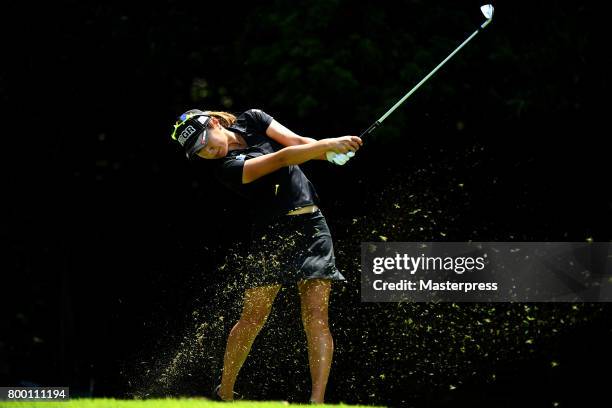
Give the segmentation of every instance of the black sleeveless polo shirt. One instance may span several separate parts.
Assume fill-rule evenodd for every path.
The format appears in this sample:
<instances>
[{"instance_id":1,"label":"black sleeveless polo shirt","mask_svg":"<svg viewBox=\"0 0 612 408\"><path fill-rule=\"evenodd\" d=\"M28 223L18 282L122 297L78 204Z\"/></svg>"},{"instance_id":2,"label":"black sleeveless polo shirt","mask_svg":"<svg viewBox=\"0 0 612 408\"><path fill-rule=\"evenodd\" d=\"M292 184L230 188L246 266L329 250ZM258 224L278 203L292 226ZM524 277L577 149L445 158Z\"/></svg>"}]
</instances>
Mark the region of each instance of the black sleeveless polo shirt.
<instances>
[{"instance_id":1,"label":"black sleeveless polo shirt","mask_svg":"<svg viewBox=\"0 0 612 408\"><path fill-rule=\"evenodd\" d=\"M266 130L274 118L259 109L250 109L238 116L236 122L226 129L241 133L247 144L247 148L229 151L226 157L214 160L214 175L223 184L249 202L254 208L256 216L268 216L284 214L294 209L314 204L319 204L319 198L313 185L304 174L298 165L284 167L247 184L241 183L244 161L263 155L275 152L285 147L266 135Z\"/></svg>"}]
</instances>

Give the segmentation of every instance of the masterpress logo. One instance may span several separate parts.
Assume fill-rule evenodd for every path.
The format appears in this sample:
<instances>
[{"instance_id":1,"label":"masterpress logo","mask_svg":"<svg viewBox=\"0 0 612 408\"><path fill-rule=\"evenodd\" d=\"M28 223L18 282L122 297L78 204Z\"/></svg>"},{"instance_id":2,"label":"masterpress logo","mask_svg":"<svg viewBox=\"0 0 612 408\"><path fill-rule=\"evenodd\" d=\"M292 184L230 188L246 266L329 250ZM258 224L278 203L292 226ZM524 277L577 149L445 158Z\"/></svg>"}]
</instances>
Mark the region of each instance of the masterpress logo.
<instances>
[{"instance_id":1,"label":"masterpress logo","mask_svg":"<svg viewBox=\"0 0 612 408\"><path fill-rule=\"evenodd\" d=\"M384 302L403 301L426 302L612 302L612 243L525 242L451 243L407 242L362 242L362 302Z\"/></svg>"}]
</instances>

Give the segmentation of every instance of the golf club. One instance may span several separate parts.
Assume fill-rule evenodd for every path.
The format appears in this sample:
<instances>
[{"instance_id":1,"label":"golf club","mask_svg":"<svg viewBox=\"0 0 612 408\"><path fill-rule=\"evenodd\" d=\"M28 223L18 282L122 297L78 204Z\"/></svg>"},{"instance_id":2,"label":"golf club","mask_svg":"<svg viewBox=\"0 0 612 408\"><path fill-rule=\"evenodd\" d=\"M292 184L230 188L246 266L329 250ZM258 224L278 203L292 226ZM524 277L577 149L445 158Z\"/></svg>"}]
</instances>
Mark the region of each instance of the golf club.
<instances>
[{"instance_id":1,"label":"golf club","mask_svg":"<svg viewBox=\"0 0 612 408\"><path fill-rule=\"evenodd\" d=\"M481 11L486 18L485 22L448 56L425 77L411 90L406 94L390 109L360 135L361 139L362 138L371 133L394 111L404 102L424 83L441 67L463 47L474 37L492 21L494 9L491 4L481 6Z\"/></svg>"}]
</instances>

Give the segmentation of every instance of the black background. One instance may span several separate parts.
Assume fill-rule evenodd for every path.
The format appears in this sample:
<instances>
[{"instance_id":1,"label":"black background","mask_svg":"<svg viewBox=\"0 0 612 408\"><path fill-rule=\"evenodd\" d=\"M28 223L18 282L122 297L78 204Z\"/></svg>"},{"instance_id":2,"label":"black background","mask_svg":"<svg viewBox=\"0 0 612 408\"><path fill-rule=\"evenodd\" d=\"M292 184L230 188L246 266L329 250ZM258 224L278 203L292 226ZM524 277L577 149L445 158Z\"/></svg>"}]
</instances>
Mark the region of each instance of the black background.
<instances>
[{"instance_id":1,"label":"black background","mask_svg":"<svg viewBox=\"0 0 612 408\"><path fill-rule=\"evenodd\" d=\"M333 1L232 3L170 2L149 5L66 1L38 7L6 5L2 21L3 61L0 89L5 108L3 171L4 203L0 348L0 384L70 385L76 395L129 397L143 377L139 364L156 365L156 354L174 348L193 311L222 310L215 291L224 278L217 271L230 247L245 240L247 202L237 200L207 175L206 163L190 164L169 137L176 115L192 107L240 112L249 108L261 108L298 134L318 139L362 132L483 22L476 2L410 1L364 3ZM497 381L472 380L451 391L447 379L430 386L397 375L381 383L371 380L366 370L408 373L408 367L373 356L367 369L356 369L352 361L367 352L366 343L341 335L348 323L356 333L369 333L367 344L387 341L390 332L383 322L398 320L394 306L359 303L359 271L354 264L362 241L380 240L381 235L392 241L609 241L612 209L609 178L608 110L609 76L605 75L596 5L588 2L497 2L495 20L390 117L345 167L319 161L302 166L317 188L335 242L339 268L349 276L347 287L330 306L338 350L327 393L327 401L430 406L508 406L529 400L535 406L572 405L587 398L598 399L607 380L596 372L612 363L609 345L612 339L609 305L582 309L582 322L540 343L527 357L496 364ZM238 380L249 397L306 401L309 383L306 367L292 378L300 386L279 386L278 373L294 364L265 365L254 354ZM275 324L300 329L293 289L280 296ZM206 394L211 372L199 372L193 371L201 390L180 378L167 394ZM572 306L546 304L539 319L557 328L548 317L564 315ZM217 340L224 339L237 312L227 305L227 321ZM341 387L348 377L357 378L358 390ZM261 348L273 347L272 335L262 333ZM562 362L557 370L550 370L549 356ZM409 218L415 207L430 217ZM209 351L218 359L223 350L219 344ZM479 369L486 373L492 366L484 358ZM435 310L434 306L422 305L411 310Z\"/></svg>"}]
</instances>

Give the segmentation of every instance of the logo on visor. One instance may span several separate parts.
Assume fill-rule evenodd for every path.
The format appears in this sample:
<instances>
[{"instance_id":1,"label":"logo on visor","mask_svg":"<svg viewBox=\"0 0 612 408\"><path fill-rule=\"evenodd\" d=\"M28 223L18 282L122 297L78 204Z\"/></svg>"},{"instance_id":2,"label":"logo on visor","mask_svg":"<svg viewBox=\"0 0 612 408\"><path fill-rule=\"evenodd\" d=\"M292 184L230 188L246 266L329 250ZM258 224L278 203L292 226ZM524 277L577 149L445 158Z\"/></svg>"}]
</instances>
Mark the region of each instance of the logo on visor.
<instances>
[{"instance_id":1,"label":"logo on visor","mask_svg":"<svg viewBox=\"0 0 612 408\"><path fill-rule=\"evenodd\" d=\"M189 125L179 134L178 138L178 142L183 146L189 137L193 135L197 130L191 125Z\"/></svg>"}]
</instances>

